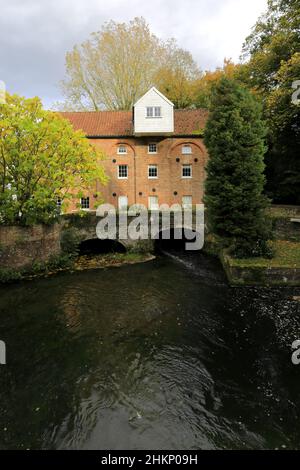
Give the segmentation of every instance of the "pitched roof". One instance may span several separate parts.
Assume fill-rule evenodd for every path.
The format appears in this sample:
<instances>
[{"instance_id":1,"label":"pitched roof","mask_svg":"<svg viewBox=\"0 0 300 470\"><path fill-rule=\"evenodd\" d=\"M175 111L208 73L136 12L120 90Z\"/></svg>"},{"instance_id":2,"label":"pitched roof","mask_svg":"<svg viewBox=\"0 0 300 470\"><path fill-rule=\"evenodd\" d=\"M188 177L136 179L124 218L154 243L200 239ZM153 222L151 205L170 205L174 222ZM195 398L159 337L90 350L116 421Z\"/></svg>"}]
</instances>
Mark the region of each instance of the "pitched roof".
<instances>
[{"instance_id":1,"label":"pitched roof","mask_svg":"<svg viewBox=\"0 0 300 470\"><path fill-rule=\"evenodd\" d=\"M114 136L133 136L132 111L96 111L94 112L61 112L60 114L71 122L75 130L81 129L85 133L87 137ZM203 129L205 126L208 115L208 111L204 109L186 110L174 110L174 135L178 136L183 135L192 135Z\"/></svg>"},{"instance_id":2,"label":"pitched roof","mask_svg":"<svg viewBox=\"0 0 300 470\"><path fill-rule=\"evenodd\" d=\"M152 93L153 95L153 91L155 93L169 104L169 105L174 106L174 104L164 95L155 87L154 86L148 90L143 96L138 99L134 105L135 107L142 99L143 101L143 98Z\"/></svg>"}]
</instances>

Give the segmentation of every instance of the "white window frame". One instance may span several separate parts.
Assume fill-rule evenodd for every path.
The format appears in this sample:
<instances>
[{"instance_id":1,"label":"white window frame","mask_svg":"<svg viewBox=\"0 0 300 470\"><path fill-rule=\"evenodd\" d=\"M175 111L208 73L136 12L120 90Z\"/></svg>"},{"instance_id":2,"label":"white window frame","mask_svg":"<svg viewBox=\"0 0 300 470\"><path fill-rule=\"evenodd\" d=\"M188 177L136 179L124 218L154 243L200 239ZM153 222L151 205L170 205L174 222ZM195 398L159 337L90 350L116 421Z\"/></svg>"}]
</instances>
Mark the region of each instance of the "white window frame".
<instances>
[{"instance_id":1,"label":"white window frame","mask_svg":"<svg viewBox=\"0 0 300 470\"><path fill-rule=\"evenodd\" d=\"M158 196L154 196L152 195L148 197L148 209L151 210L159 210L159 205ZM155 198L155 199L157 202L154 208L151 207L150 200Z\"/></svg>"},{"instance_id":2,"label":"white window frame","mask_svg":"<svg viewBox=\"0 0 300 470\"><path fill-rule=\"evenodd\" d=\"M192 209L192 196L190 195L185 195L183 196L182 197L182 207L185 209ZM184 198L190 198L191 202L189 204L185 203L184 202Z\"/></svg>"},{"instance_id":3,"label":"white window frame","mask_svg":"<svg viewBox=\"0 0 300 470\"><path fill-rule=\"evenodd\" d=\"M82 210L86 210L86 211L90 210L90 200L89 196L85 197L81 197L80 200L80 205ZM86 200L88 203L88 207L82 207L84 206L82 205L86 205ZM83 204L83 201L85 201L85 203Z\"/></svg>"},{"instance_id":4,"label":"white window frame","mask_svg":"<svg viewBox=\"0 0 300 470\"><path fill-rule=\"evenodd\" d=\"M148 179L158 179L158 165L154 164L150 164L149 166L148 164ZM152 169L156 169L156 176L150 176L150 170Z\"/></svg>"},{"instance_id":5,"label":"white window frame","mask_svg":"<svg viewBox=\"0 0 300 470\"><path fill-rule=\"evenodd\" d=\"M157 154L157 143L154 142L150 142L148 145L148 154ZM152 151L150 150L151 146L155 146L155 151Z\"/></svg>"},{"instance_id":6,"label":"white window frame","mask_svg":"<svg viewBox=\"0 0 300 470\"><path fill-rule=\"evenodd\" d=\"M182 175L181 175L183 179L191 179L192 177L192 165L190 164L183 164L182 167ZM190 175L188 176L184 175L184 168L186 168L189 167L190 169Z\"/></svg>"},{"instance_id":7,"label":"white window frame","mask_svg":"<svg viewBox=\"0 0 300 470\"><path fill-rule=\"evenodd\" d=\"M188 155L192 154L192 148L190 144L184 144L182 147L182 154L184 155Z\"/></svg>"},{"instance_id":8,"label":"white window frame","mask_svg":"<svg viewBox=\"0 0 300 470\"><path fill-rule=\"evenodd\" d=\"M128 196L124 195L122 195L118 197L118 210L121 211L127 210L128 206ZM126 197L126 207L125 205L123 206L120 205L120 200L121 198L125 199Z\"/></svg>"},{"instance_id":9,"label":"white window frame","mask_svg":"<svg viewBox=\"0 0 300 470\"><path fill-rule=\"evenodd\" d=\"M125 144L119 144L118 147L117 154L122 155L127 154L127 148ZM125 149L125 151L120 151L120 147L121 148Z\"/></svg>"},{"instance_id":10,"label":"white window frame","mask_svg":"<svg viewBox=\"0 0 300 470\"><path fill-rule=\"evenodd\" d=\"M161 106L147 106L146 109L146 118L151 118L149 119L155 118L161 118L162 116L162 111Z\"/></svg>"},{"instance_id":11,"label":"white window frame","mask_svg":"<svg viewBox=\"0 0 300 470\"><path fill-rule=\"evenodd\" d=\"M126 164L122 164L118 165L117 169L117 173L118 179L128 179L128 165ZM120 171L121 167L126 167L126 176L120 176Z\"/></svg>"}]
</instances>

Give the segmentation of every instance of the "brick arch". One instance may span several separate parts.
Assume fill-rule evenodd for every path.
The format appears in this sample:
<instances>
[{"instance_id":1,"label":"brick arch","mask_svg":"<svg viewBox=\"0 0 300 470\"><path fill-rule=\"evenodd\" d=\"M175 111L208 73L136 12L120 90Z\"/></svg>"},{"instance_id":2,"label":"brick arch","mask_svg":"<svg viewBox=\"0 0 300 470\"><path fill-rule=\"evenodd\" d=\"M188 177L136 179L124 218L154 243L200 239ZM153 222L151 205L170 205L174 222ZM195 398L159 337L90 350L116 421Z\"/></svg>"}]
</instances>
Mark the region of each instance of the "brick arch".
<instances>
[{"instance_id":1,"label":"brick arch","mask_svg":"<svg viewBox=\"0 0 300 470\"><path fill-rule=\"evenodd\" d=\"M200 142L196 142L189 140L183 140L179 142L177 142L169 148L168 155L167 153L168 159L171 155L171 154L175 148L180 147L181 147L184 145L191 145L196 147L200 150L202 158L203 157L205 157L205 153L206 153L204 144L203 144Z\"/></svg>"},{"instance_id":2,"label":"brick arch","mask_svg":"<svg viewBox=\"0 0 300 470\"><path fill-rule=\"evenodd\" d=\"M111 156L114 151L115 148L115 152L117 155L117 147L120 145L124 145L132 150L134 158L136 155L135 148L132 144L127 142L123 140L119 140L118 142L114 143L110 146L109 152L109 156L110 154ZM127 154L122 154L125 155ZM122 155L121 153L120 155Z\"/></svg>"}]
</instances>

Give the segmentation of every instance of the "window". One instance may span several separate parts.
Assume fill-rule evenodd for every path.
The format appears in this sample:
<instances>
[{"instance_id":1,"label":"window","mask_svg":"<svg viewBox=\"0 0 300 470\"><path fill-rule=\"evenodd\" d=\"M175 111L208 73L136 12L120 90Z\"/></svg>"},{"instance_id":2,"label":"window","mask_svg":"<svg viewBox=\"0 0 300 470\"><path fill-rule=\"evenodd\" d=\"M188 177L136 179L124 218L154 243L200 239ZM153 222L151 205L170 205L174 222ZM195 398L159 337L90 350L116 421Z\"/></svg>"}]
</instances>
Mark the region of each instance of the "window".
<instances>
[{"instance_id":1,"label":"window","mask_svg":"<svg viewBox=\"0 0 300 470\"><path fill-rule=\"evenodd\" d=\"M89 197L84 198L83 196L81 199L81 208L84 209L89 209Z\"/></svg>"},{"instance_id":2,"label":"window","mask_svg":"<svg viewBox=\"0 0 300 470\"><path fill-rule=\"evenodd\" d=\"M123 145L119 145L118 148L118 152L116 153L121 154L127 154L127 150L126 146L122 144Z\"/></svg>"},{"instance_id":3,"label":"window","mask_svg":"<svg viewBox=\"0 0 300 470\"><path fill-rule=\"evenodd\" d=\"M62 213L62 205L63 201L61 197L56 197L56 203L57 209L59 213Z\"/></svg>"},{"instance_id":4,"label":"window","mask_svg":"<svg viewBox=\"0 0 300 470\"><path fill-rule=\"evenodd\" d=\"M183 196L182 199L182 207L185 209L192 209L192 196Z\"/></svg>"},{"instance_id":5,"label":"window","mask_svg":"<svg viewBox=\"0 0 300 470\"><path fill-rule=\"evenodd\" d=\"M148 205L150 210L158 210L159 206L158 205L158 196L150 196L148 199Z\"/></svg>"},{"instance_id":6,"label":"window","mask_svg":"<svg viewBox=\"0 0 300 470\"><path fill-rule=\"evenodd\" d=\"M161 107L154 106L156 107L147 107L146 110L146 116L149 118L157 118L161 117Z\"/></svg>"},{"instance_id":7,"label":"window","mask_svg":"<svg viewBox=\"0 0 300 470\"><path fill-rule=\"evenodd\" d=\"M148 153L152 154L156 154L157 152L157 144L155 143L150 143L148 146Z\"/></svg>"},{"instance_id":8,"label":"window","mask_svg":"<svg viewBox=\"0 0 300 470\"><path fill-rule=\"evenodd\" d=\"M120 211L125 210L127 210L128 204L128 197L126 196L119 196L118 199L118 207Z\"/></svg>"},{"instance_id":9,"label":"window","mask_svg":"<svg viewBox=\"0 0 300 470\"><path fill-rule=\"evenodd\" d=\"M150 179L154 179L158 177L158 169L157 165L149 165L148 168L148 178Z\"/></svg>"},{"instance_id":10,"label":"window","mask_svg":"<svg viewBox=\"0 0 300 470\"><path fill-rule=\"evenodd\" d=\"M192 149L190 145L183 145L182 150L182 154L190 154L192 153Z\"/></svg>"},{"instance_id":11,"label":"window","mask_svg":"<svg viewBox=\"0 0 300 470\"><path fill-rule=\"evenodd\" d=\"M118 178L121 179L127 179L128 177L128 166L126 165L119 165L118 168Z\"/></svg>"},{"instance_id":12,"label":"window","mask_svg":"<svg viewBox=\"0 0 300 470\"><path fill-rule=\"evenodd\" d=\"M182 164L182 178L191 178L192 176L192 165L188 164L184 164L183 166Z\"/></svg>"}]
</instances>

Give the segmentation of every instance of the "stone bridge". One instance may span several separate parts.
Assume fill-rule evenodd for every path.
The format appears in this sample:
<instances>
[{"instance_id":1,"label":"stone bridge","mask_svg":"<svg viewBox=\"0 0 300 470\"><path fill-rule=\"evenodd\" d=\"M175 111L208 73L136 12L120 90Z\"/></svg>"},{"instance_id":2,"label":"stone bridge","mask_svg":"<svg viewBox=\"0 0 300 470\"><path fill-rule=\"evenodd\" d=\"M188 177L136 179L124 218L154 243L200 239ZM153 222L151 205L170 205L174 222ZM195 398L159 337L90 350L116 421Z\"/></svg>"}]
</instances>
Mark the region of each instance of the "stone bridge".
<instances>
[{"instance_id":1,"label":"stone bridge","mask_svg":"<svg viewBox=\"0 0 300 470\"><path fill-rule=\"evenodd\" d=\"M130 228L134 223L138 232L139 229L138 222L135 216L131 216L124 213L116 213L115 222L111 227L115 226L115 232L108 235L106 239L115 240L121 244L127 249L133 251L137 248L144 250L152 251L155 245L155 241L161 238L185 238L189 241L202 231L202 227L199 223L199 215L197 220L196 211L191 211L187 219L183 219L182 213L175 215L174 212L149 211L147 215L147 222L143 225L145 233L142 239L138 239L130 237ZM88 240L99 239L97 232L97 226L99 229L99 223L103 225L107 224L107 217L96 216L96 212L89 211L83 214L76 213L72 214L66 214L62 216L61 231L61 241L63 246L65 240L69 238L78 245L83 242Z\"/></svg>"},{"instance_id":2,"label":"stone bridge","mask_svg":"<svg viewBox=\"0 0 300 470\"><path fill-rule=\"evenodd\" d=\"M33 269L33 266L44 264L63 253L73 253L77 251L81 243L90 240L97 240L97 225L105 218L96 216L96 212L88 212L83 215L79 213L67 214L62 216L60 221L52 225L36 225L31 227L15 226L0 226L0 281L1 279L1 269L5 271L5 279L10 272L25 269L29 271ZM125 217L120 213L116 218L116 224L117 230L115 236L110 238L121 244L127 251L146 252L154 251L156 240L162 237L161 233L166 233L168 236L168 231L164 231L163 224L164 213L147 213L148 229L148 235L142 239L133 239L122 234L119 229L119 222L120 218ZM195 214L192 214L190 224L186 223L185 227L189 230L191 235L198 231ZM169 226L172 239L172 230L178 228L181 235L182 229L171 212ZM151 230L153 218L158 215L159 221L158 229ZM136 218L132 216L128 216L125 226L126 230ZM176 237L173 232L174 239L183 237ZM191 236L185 238L191 240Z\"/></svg>"}]
</instances>

